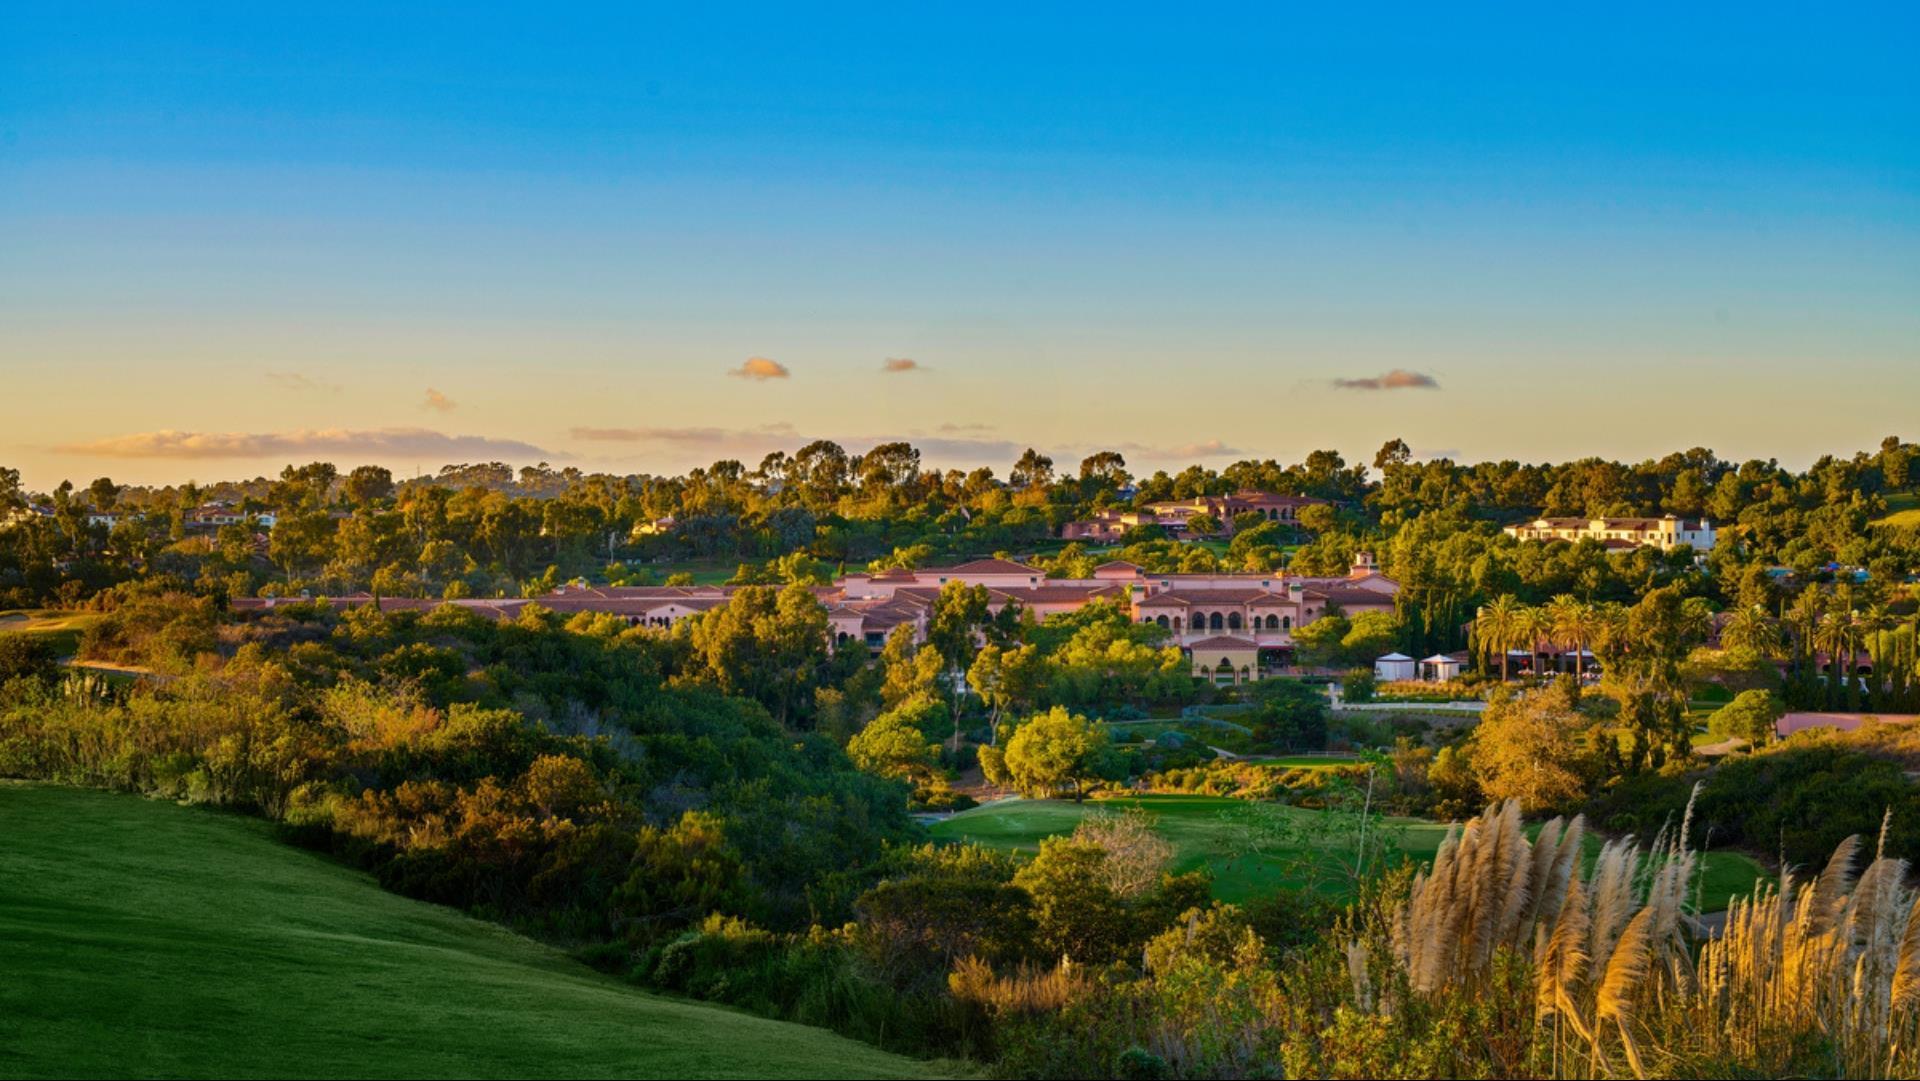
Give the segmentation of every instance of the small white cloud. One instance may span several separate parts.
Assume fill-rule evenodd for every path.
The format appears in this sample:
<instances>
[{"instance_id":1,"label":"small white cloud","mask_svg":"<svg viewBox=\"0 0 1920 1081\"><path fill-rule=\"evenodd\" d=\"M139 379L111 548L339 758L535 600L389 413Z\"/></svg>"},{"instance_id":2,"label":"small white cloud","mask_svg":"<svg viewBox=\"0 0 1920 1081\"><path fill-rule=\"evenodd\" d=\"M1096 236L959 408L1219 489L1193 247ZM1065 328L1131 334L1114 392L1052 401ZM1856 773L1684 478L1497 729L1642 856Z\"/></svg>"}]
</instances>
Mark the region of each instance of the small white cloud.
<instances>
[{"instance_id":1,"label":"small white cloud","mask_svg":"<svg viewBox=\"0 0 1920 1081\"><path fill-rule=\"evenodd\" d=\"M421 404L421 408L443 413L450 412L457 408L458 403L436 389L430 387L426 390L424 400Z\"/></svg>"}]
</instances>

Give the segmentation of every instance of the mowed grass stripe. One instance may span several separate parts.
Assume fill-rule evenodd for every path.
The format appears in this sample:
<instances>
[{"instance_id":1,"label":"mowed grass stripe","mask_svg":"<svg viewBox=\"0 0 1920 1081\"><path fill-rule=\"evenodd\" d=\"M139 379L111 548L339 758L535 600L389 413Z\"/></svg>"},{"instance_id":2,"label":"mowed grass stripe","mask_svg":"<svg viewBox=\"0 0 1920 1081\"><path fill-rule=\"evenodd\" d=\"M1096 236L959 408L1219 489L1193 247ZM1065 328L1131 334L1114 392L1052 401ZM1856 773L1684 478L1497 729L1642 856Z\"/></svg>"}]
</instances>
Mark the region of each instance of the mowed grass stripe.
<instances>
[{"instance_id":1,"label":"mowed grass stripe","mask_svg":"<svg viewBox=\"0 0 1920 1081\"><path fill-rule=\"evenodd\" d=\"M827 1032L639 992L538 943L454 911L389 894L361 873L277 842L261 821L107 793L0 782L0 1076L532 1077L935 1077L941 1067L895 1056Z\"/></svg>"}]
</instances>

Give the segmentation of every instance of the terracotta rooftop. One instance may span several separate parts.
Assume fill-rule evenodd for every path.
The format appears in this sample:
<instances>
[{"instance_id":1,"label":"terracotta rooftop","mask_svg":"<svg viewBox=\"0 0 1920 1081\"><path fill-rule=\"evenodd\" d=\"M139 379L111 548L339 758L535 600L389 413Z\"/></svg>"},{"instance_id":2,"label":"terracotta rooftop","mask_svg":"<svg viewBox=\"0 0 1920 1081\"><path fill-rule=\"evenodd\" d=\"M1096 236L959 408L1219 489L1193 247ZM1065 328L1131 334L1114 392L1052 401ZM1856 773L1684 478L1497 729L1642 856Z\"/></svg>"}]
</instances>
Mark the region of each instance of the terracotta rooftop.
<instances>
[{"instance_id":1,"label":"terracotta rooftop","mask_svg":"<svg viewBox=\"0 0 1920 1081\"><path fill-rule=\"evenodd\" d=\"M1259 648L1254 640L1233 636L1222 635L1209 637L1192 643L1188 648L1195 653L1217 650L1246 650Z\"/></svg>"},{"instance_id":2,"label":"terracotta rooftop","mask_svg":"<svg viewBox=\"0 0 1920 1081\"><path fill-rule=\"evenodd\" d=\"M1123 587L1108 585L1043 584L1035 586L985 587L990 600L999 602L1014 601L1024 604L1084 602L1103 597L1123 597L1127 595ZM916 585L897 589L894 597L929 606L940 592L940 587L929 585Z\"/></svg>"},{"instance_id":3,"label":"terracotta rooftop","mask_svg":"<svg viewBox=\"0 0 1920 1081\"><path fill-rule=\"evenodd\" d=\"M1270 603L1283 603L1288 600L1284 592L1253 587L1245 588L1167 589L1138 601L1139 607L1201 605L1224 605Z\"/></svg>"},{"instance_id":4,"label":"terracotta rooftop","mask_svg":"<svg viewBox=\"0 0 1920 1081\"><path fill-rule=\"evenodd\" d=\"M979 559L947 567L926 568L920 573L934 575L963 573L976 574L1011 574L1044 575L1043 571L1027 565L1003 559Z\"/></svg>"}]
</instances>

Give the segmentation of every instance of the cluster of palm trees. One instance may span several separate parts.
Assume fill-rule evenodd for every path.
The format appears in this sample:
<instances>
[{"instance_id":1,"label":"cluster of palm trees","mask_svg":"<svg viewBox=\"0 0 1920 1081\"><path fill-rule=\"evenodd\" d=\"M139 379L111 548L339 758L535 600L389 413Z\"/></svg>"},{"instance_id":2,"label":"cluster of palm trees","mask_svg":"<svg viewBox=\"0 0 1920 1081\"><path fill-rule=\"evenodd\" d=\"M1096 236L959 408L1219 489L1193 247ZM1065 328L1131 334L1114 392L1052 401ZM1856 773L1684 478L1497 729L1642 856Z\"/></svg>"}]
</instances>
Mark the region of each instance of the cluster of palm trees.
<instances>
[{"instance_id":1,"label":"cluster of palm trees","mask_svg":"<svg viewBox=\"0 0 1920 1081\"><path fill-rule=\"evenodd\" d=\"M1544 653L1575 656L1577 670L1591 654L1606 668L1622 663L1640 668L1670 666L1691 646L1707 639L1715 616L1703 598L1685 598L1669 608L1650 604L1654 597L1634 607L1614 602L1589 602L1564 593L1541 605L1528 605L1507 593L1480 608L1470 627L1470 646L1485 670L1496 658L1502 680L1508 679L1511 653L1524 652L1531 656L1531 671L1542 673Z\"/></svg>"},{"instance_id":2,"label":"cluster of palm trees","mask_svg":"<svg viewBox=\"0 0 1920 1081\"><path fill-rule=\"evenodd\" d=\"M1484 667L1496 658L1502 680L1508 679L1511 652L1524 651L1531 655L1532 671L1539 674L1543 652L1572 652L1577 669L1591 647L1626 623L1626 609L1619 604L1587 602L1563 593L1542 605L1526 605L1510 594L1504 594L1480 609L1471 626L1470 646Z\"/></svg>"},{"instance_id":3,"label":"cluster of palm trees","mask_svg":"<svg viewBox=\"0 0 1920 1081\"><path fill-rule=\"evenodd\" d=\"M1502 680L1509 678L1513 654L1530 654L1533 673L1544 672L1544 653L1569 654L1584 660L1589 650L1609 666L1664 652L1663 647L1707 641L1712 624L1720 620L1719 647L1769 661L1787 661L1790 675L1787 698L1802 708L1868 708L1920 711L1920 618L1896 616L1881 602L1861 603L1849 586L1833 589L1805 588L1779 617L1760 604L1741 606L1717 618L1702 598L1688 598L1664 620L1646 619L1638 609L1611 602L1592 603L1564 593L1541 605L1528 605L1508 593L1481 607L1470 626L1470 645L1483 670L1497 669ZM1863 653L1871 659L1870 675L1857 663ZM1684 649L1665 661L1684 658Z\"/></svg>"},{"instance_id":4,"label":"cluster of palm trees","mask_svg":"<svg viewBox=\"0 0 1920 1081\"><path fill-rule=\"evenodd\" d=\"M1920 704L1920 686L1916 685L1916 640L1920 633L1914 617L1900 618L1877 600L1861 606L1851 588L1844 586L1828 591L1809 587L1796 597L1780 621L1773 621L1762 611L1735 615L1735 621L1772 624L1773 656L1787 655L1797 675L1823 675L1828 705L1858 706L1864 691L1869 704L1881 709L1890 706L1910 709ZM1857 662L1863 651L1871 660L1870 674L1864 678ZM1723 644L1732 649L1736 643L1723 632Z\"/></svg>"}]
</instances>

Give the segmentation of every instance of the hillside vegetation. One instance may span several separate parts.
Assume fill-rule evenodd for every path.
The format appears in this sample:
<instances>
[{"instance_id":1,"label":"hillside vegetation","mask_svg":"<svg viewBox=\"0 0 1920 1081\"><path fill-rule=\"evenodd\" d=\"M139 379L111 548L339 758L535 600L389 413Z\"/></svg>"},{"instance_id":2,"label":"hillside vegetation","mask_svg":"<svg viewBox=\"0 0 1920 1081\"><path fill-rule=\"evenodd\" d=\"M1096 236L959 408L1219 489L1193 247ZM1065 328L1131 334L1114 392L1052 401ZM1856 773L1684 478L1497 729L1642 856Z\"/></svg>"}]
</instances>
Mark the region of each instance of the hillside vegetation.
<instances>
[{"instance_id":1,"label":"hillside vegetation","mask_svg":"<svg viewBox=\"0 0 1920 1081\"><path fill-rule=\"evenodd\" d=\"M521 936L446 909L383 892L368 876L275 841L265 822L115 794L32 785L0 784L0 927L6 978L0 981L0 1076L123 1076L930 1077L930 1067L818 1030L637 992Z\"/></svg>"},{"instance_id":2,"label":"hillside vegetation","mask_svg":"<svg viewBox=\"0 0 1920 1081\"><path fill-rule=\"evenodd\" d=\"M1034 853L1043 838L1068 835L1086 818L1136 808L1149 812L1154 830L1174 847L1169 869L1177 873L1204 870L1210 875L1214 898L1243 904L1282 889L1314 888L1342 901L1352 894L1352 881L1329 872L1332 865L1349 858L1347 838L1313 834L1314 811L1280 805L1262 806L1263 815L1289 820L1293 830L1250 852L1245 835L1244 801L1226 797L1160 795L1077 803L1053 800L1005 800L970 810L934 824L929 831L941 840L971 842L1001 851ZM1733 897L1749 894L1765 874L1754 860L1736 851L1699 853L1700 878L1689 883L1688 897L1704 911L1723 911ZM1447 825L1419 818L1383 818L1394 852L1422 865L1431 862L1447 831ZM1600 850L1600 837L1588 835L1583 857L1589 865Z\"/></svg>"}]
</instances>

